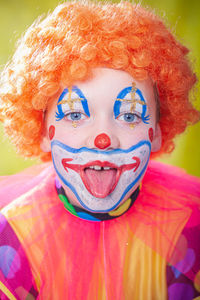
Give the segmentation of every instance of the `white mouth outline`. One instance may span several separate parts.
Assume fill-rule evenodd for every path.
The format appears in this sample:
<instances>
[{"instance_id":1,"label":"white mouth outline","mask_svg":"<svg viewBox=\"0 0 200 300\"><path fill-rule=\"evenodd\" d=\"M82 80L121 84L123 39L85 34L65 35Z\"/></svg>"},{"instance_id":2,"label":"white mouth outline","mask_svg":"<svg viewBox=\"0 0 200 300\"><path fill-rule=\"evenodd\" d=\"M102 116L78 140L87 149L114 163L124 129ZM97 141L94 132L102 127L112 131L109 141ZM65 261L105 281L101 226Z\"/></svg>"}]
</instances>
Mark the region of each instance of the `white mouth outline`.
<instances>
[{"instance_id":1,"label":"white mouth outline","mask_svg":"<svg viewBox=\"0 0 200 300\"><path fill-rule=\"evenodd\" d=\"M69 152L73 153L90 152L90 153L103 154L107 155L109 158L109 155L117 153L128 153L144 145L148 146L149 150L149 154L146 162L143 168L139 174L134 180L132 183L127 186L120 198L113 206L107 210L98 210L98 212L103 213L111 211L115 209L130 190L133 186L137 183L144 173L147 167L149 160L151 152L151 144L149 141L145 140L139 142L138 144L134 145L127 149L120 149L120 148L112 150L107 151L103 150L90 149L86 147L83 147L78 149L70 147L57 140L53 140L51 143L52 160L55 169L62 182L68 187L69 187L81 205L83 207L87 210L93 212L97 212L97 211L90 208L83 202L82 201L78 193L73 185L64 178L57 168L56 165L53 154L53 149L56 145L57 146Z\"/></svg>"}]
</instances>

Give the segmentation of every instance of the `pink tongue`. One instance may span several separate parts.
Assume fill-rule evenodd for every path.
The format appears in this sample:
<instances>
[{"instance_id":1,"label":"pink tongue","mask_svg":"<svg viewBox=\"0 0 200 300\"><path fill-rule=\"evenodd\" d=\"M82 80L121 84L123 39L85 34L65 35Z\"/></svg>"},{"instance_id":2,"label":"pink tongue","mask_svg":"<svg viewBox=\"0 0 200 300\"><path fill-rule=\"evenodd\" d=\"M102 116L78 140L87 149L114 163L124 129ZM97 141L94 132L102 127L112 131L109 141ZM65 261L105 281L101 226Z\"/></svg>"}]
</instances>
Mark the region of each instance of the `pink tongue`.
<instances>
[{"instance_id":1,"label":"pink tongue","mask_svg":"<svg viewBox=\"0 0 200 300\"><path fill-rule=\"evenodd\" d=\"M96 170L87 168L84 173L85 173L85 178L89 192L96 197L100 198L104 198L110 194L112 190L112 188L116 182L116 178L117 170L114 169L97 171Z\"/></svg>"}]
</instances>

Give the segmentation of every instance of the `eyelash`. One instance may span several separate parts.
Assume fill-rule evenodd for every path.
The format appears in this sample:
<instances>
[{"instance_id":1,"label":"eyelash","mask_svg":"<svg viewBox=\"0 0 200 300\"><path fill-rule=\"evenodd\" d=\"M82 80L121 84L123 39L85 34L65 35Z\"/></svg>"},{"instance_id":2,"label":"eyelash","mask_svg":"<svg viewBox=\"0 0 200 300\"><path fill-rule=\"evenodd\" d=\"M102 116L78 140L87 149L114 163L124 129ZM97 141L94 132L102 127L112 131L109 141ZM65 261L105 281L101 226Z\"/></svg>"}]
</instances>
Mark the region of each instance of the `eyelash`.
<instances>
[{"instance_id":1,"label":"eyelash","mask_svg":"<svg viewBox=\"0 0 200 300\"><path fill-rule=\"evenodd\" d=\"M58 121L62 120L65 116L65 114L61 111L57 112L56 111L55 118L56 116L56 121Z\"/></svg>"},{"instance_id":2,"label":"eyelash","mask_svg":"<svg viewBox=\"0 0 200 300\"><path fill-rule=\"evenodd\" d=\"M79 121L84 120L88 117L82 112L78 111L72 111L67 113L66 113L64 117L66 119L73 122L74 121ZM80 117L84 116L84 118L81 118L77 120L73 119L75 120L71 119L68 119L68 116L71 116L73 114L79 114L82 116Z\"/></svg>"},{"instance_id":3,"label":"eyelash","mask_svg":"<svg viewBox=\"0 0 200 300\"><path fill-rule=\"evenodd\" d=\"M62 112L64 111L58 111L60 112L56 112L55 117L56 117L56 121L60 121L61 120L67 116L73 113L80 113L85 116L85 118L83 119L76 120L78 121L83 120L87 117L82 112L78 111L74 111L66 113ZM146 124L149 124L150 117L149 115L145 116L143 116L133 113L127 112L123 112L125 113L120 114L117 119L118 119L122 116L126 114L130 114L135 116L140 119ZM133 122L128 122L124 120L125 122L130 123L135 123ZM72 121L74 120L70 120L69 119L67 120Z\"/></svg>"},{"instance_id":4,"label":"eyelash","mask_svg":"<svg viewBox=\"0 0 200 300\"><path fill-rule=\"evenodd\" d=\"M79 113L84 116L85 116L85 118L87 117L83 112L79 111L70 111L65 113L62 111L57 112L55 113L56 121L59 121L65 118L67 119L66 117L72 114ZM69 121L73 121L75 120L71 120ZM79 121L78 119L77 121Z\"/></svg>"},{"instance_id":5,"label":"eyelash","mask_svg":"<svg viewBox=\"0 0 200 300\"><path fill-rule=\"evenodd\" d=\"M142 121L146 124L149 124L150 116L151 115L147 115L147 116L142 117Z\"/></svg>"},{"instance_id":6,"label":"eyelash","mask_svg":"<svg viewBox=\"0 0 200 300\"><path fill-rule=\"evenodd\" d=\"M56 112L56 121L59 121L63 119L64 118L65 118L70 121L77 121L84 120L86 118L85 114L81 113L83 112L77 111L73 111L66 113L60 112ZM120 117L122 117L126 115L126 114L129 115L135 116L137 118L141 120L141 118L143 122L147 124L148 124L149 119L150 119L149 115L148 115L144 117L141 116L137 114L128 112L125 112L119 115L117 119L120 120ZM78 120L69 119L66 117L76 113L81 114L83 116L85 116L85 118L78 119ZM130 122L129 122L125 120L122 121L125 121L127 123L137 123L137 121L134 122L134 120Z\"/></svg>"},{"instance_id":7,"label":"eyelash","mask_svg":"<svg viewBox=\"0 0 200 300\"><path fill-rule=\"evenodd\" d=\"M142 118L141 116L135 113L126 112L122 113L117 117L117 118L119 121L121 117L125 117L125 115L134 116L134 120L136 116L136 120L130 121L131 122L124 120L120 120L123 121L129 124L132 123L139 123Z\"/></svg>"}]
</instances>

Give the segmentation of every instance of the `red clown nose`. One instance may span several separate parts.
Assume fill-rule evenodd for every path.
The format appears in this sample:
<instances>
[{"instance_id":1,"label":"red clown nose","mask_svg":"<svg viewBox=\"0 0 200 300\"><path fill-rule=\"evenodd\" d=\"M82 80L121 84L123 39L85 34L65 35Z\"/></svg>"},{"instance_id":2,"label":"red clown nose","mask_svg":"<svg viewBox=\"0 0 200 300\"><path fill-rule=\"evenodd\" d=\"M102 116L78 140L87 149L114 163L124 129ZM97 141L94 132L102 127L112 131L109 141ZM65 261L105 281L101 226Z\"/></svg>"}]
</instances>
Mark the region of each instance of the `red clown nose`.
<instances>
[{"instance_id":1,"label":"red clown nose","mask_svg":"<svg viewBox=\"0 0 200 300\"><path fill-rule=\"evenodd\" d=\"M98 137L97 135L94 141L94 145L98 148L100 149L104 149L110 146L111 144L111 143L110 139L108 135L104 133L101 133L103 134L99 134Z\"/></svg>"}]
</instances>

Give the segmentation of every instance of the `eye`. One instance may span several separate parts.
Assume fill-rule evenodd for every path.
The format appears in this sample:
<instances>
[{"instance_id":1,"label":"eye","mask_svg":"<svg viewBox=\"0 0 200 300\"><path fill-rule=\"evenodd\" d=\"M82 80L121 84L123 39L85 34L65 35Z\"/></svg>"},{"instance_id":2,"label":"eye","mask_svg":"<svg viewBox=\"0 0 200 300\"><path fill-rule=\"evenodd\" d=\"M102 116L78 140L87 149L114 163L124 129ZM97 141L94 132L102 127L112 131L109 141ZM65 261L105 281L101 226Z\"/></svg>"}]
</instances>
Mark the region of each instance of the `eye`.
<instances>
[{"instance_id":1,"label":"eye","mask_svg":"<svg viewBox=\"0 0 200 300\"><path fill-rule=\"evenodd\" d=\"M141 119L141 117L133 113L125 113L121 114L118 118L118 120L127 122L128 123L138 123Z\"/></svg>"},{"instance_id":2,"label":"eye","mask_svg":"<svg viewBox=\"0 0 200 300\"><path fill-rule=\"evenodd\" d=\"M65 115L65 119L72 121L77 121L86 119L86 118L85 114L84 114L80 112L72 112L70 113L69 113Z\"/></svg>"}]
</instances>

